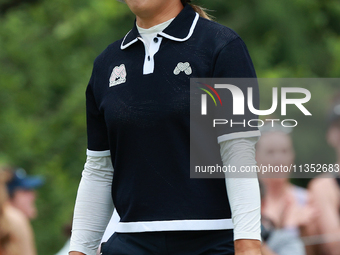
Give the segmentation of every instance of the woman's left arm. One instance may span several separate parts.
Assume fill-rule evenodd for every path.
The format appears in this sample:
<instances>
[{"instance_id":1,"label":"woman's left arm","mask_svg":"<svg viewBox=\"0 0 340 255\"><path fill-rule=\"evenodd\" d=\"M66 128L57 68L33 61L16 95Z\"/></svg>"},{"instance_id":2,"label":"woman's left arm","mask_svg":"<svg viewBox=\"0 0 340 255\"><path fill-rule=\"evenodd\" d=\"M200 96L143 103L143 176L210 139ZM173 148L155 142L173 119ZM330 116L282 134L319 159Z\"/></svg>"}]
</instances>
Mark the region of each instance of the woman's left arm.
<instances>
[{"instance_id":1,"label":"woman's left arm","mask_svg":"<svg viewBox=\"0 0 340 255\"><path fill-rule=\"evenodd\" d=\"M257 177L257 173L248 173L244 176L238 175L233 175L236 173L226 173L226 184L227 192L232 213L232 218L234 226L235 255L261 255L261 203L259 185ZM259 137L252 137L250 138L241 138L225 141L220 143L220 149L223 165L229 166L227 165L235 166L238 171L244 166L256 166L255 155L255 145Z\"/></svg>"},{"instance_id":2,"label":"woman's left arm","mask_svg":"<svg viewBox=\"0 0 340 255\"><path fill-rule=\"evenodd\" d=\"M258 178L257 180L257 173L240 177L226 174L226 184L227 192L232 213L232 218L234 226L235 255L261 255L261 205ZM212 77L217 78L252 78L246 83L235 79L231 80L246 94L249 86L253 88L253 93L254 107L258 110L259 102L259 90L256 78L256 73L250 55L244 42L238 35L234 34L234 37L227 38L228 42L219 51L214 68ZM257 128L239 126L227 129L221 127L217 130L221 151L222 160L224 165L236 166L238 170L242 166L255 166L255 145L260 134ZM226 106L224 116L230 117L235 122L241 122L244 120L257 119L257 115L251 114L247 108L245 115L233 115ZM238 136L233 136L233 133L244 134L243 138L237 138ZM236 137L236 139L229 139L232 137Z\"/></svg>"}]
</instances>

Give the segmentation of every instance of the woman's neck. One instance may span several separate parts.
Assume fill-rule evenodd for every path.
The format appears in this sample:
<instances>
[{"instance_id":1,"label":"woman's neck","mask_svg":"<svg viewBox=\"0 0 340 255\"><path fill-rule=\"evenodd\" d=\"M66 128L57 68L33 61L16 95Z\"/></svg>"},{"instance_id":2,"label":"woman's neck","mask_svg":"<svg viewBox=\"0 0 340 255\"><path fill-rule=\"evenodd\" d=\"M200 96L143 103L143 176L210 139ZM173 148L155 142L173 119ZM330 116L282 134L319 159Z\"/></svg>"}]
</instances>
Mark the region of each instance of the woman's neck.
<instances>
[{"instance_id":1,"label":"woman's neck","mask_svg":"<svg viewBox=\"0 0 340 255\"><path fill-rule=\"evenodd\" d=\"M166 6L157 11L153 11L153 13L152 14L136 15L136 22L139 27L147 29L156 25L160 24L169 20L176 17L181 11L183 8L182 2L178 1L171 1L172 4L169 4Z\"/></svg>"}]
</instances>

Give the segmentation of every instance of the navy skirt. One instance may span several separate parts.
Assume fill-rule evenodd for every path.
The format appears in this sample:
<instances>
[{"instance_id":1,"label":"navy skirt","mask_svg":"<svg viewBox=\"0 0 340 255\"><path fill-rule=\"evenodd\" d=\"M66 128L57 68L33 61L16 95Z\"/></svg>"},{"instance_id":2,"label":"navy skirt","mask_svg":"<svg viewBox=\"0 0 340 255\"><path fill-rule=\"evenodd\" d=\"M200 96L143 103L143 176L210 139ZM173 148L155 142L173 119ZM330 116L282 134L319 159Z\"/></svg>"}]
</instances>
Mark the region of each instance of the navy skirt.
<instances>
[{"instance_id":1,"label":"navy skirt","mask_svg":"<svg viewBox=\"0 0 340 255\"><path fill-rule=\"evenodd\" d=\"M114 233L107 242L102 244L101 251L101 255L234 255L233 230L210 230L208 231L174 231L154 232L132 233Z\"/></svg>"}]
</instances>

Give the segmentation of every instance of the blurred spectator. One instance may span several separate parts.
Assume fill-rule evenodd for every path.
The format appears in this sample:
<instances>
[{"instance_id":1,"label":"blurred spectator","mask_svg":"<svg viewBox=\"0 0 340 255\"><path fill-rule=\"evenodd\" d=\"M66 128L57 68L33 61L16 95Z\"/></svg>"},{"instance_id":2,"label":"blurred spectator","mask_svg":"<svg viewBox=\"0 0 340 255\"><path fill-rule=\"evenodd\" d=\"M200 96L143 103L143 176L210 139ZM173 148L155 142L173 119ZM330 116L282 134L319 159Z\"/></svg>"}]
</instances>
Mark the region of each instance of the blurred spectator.
<instances>
[{"instance_id":1,"label":"blurred spectator","mask_svg":"<svg viewBox=\"0 0 340 255\"><path fill-rule=\"evenodd\" d=\"M3 169L10 176L6 183L9 199L5 208L5 210L10 220L12 227L13 241L18 249L20 254L29 255L36 255L36 251L33 231L29 220L33 219L37 216L37 212L35 204L36 195L34 189L35 189L43 185L43 179L38 176L27 176L25 170L20 168L15 170L12 168L8 167Z\"/></svg>"},{"instance_id":2,"label":"blurred spectator","mask_svg":"<svg viewBox=\"0 0 340 255\"><path fill-rule=\"evenodd\" d=\"M7 206L8 208L8 198L6 186L7 177L8 177L6 173L0 169L0 254L3 255L19 255L19 252L17 248L14 240L13 229L12 223L8 213Z\"/></svg>"},{"instance_id":3,"label":"blurred spectator","mask_svg":"<svg viewBox=\"0 0 340 255\"><path fill-rule=\"evenodd\" d=\"M290 254L299 255L305 254L304 248L303 244L300 239L296 237L294 232L284 229L277 229L273 221L262 213L262 220L261 233L263 242L262 245L262 255L286 255ZM261 207L263 213L266 207L266 198L265 200L266 193L262 181L260 181L261 201Z\"/></svg>"},{"instance_id":4,"label":"blurred spectator","mask_svg":"<svg viewBox=\"0 0 340 255\"><path fill-rule=\"evenodd\" d=\"M266 192L263 200L262 217L268 221L270 221L275 229L267 239L267 245L271 250L279 255L305 255L305 248L300 238L301 232L315 217L315 209L308 203L309 197L308 191L289 182L288 178L289 173L281 172L283 173L277 173L273 176L269 175L264 175L260 176ZM262 130L262 136L257 144L256 153L256 158L258 165L267 166L289 166L294 163L295 155L291 138L287 129L276 126L272 127L265 126Z\"/></svg>"},{"instance_id":5,"label":"blurred spectator","mask_svg":"<svg viewBox=\"0 0 340 255\"><path fill-rule=\"evenodd\" d=\"M13 206L9 198L8 190L13 190L9 188L8 184L12 182L15 177L15 173L12 168L8 167L0 167L0 236L0 255L36 255L36 250L34 244L33 232L28 219L25 214L18 209ZM15 193L11 193L12 195Z\"/></svg>"},{"instance_id":6,"label":"blurred spectator","mask_svg":"<svg viewBox=\"0 0 340 255\"><path fill-rule=\"evenodd\" d=\"M312 249L308 250L308 255L340 255L340 177L339 168L337 166L332 173L325 173L312 180L309 184L309 189L312 195L312 198L320 213L320 215L308 229L309 234L315 236L314 241L312 240L311 244L314 243ZM327 134L327 143L334 148L337 159L336 164L340 165L340 96L338 95L333 104L329 113L328 120L329 126Z\"/></svg>"},{"instance_id":7,"label":"blurred spectator","mask_svg":"<svg viewBox=\"0 0 340 255\"><path fill-rule=\"evenodd\" d=\"M44 182L41 176L27 176L26 172L23 168L18 168L13 172L13 176L11 180L7 184L11 204L16 208L20 210L28 219L33 219L37 217L37 211L35 203L36 198L36 194L35 189L43 185Z\"/></svg>"}]
</instances>

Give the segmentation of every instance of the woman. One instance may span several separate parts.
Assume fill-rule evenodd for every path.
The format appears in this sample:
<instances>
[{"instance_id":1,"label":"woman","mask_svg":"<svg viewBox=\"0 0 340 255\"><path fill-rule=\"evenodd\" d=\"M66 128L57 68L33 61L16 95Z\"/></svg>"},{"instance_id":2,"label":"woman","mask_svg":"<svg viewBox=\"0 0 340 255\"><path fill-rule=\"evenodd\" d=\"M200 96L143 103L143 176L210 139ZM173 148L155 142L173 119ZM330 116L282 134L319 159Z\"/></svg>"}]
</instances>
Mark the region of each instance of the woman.
<instances>
[{"instance_id":1,"label":"woman","mask_svg":"<svg viewBox=\"0 0 340 255\"><path fill-rule=\"evenodd\" d=\"M267 173L262 180L266 192L262 202L262 217L270 220L275 228L271 233L266 243L271 250L280 255L288 255L292 254L299 255L305 255L306 253L304 245L300 237L305 235L305 228L315 220L317 215L314 207L309 202L309 194L306 189L294 185L289 182L289 173L275 173L275 177L271 173ZM282 127L278 125L265 125L261 130L262 135L256 147L256 160L258 165L275 167L280 166L289 166L294 164L295 154L292 139L290 135L291 130Z\"/></svg>"},{"instance_id":2,"label":"woman","mask_svg":"<svg viewBox=\"0 0 340 255\"><path fill-rule=\"evenodd\" d=\"M199 7L190 5L189 1L171 0L125 0L126 4L136 16L135 26L124 38L112 44L96 59L92 75L86 92L87 102L88 151L87 158L78 192L75 209L70 251L70 255L95 254L102 235L115 207L121 219L114 234L102 248L102 254L217 254L256 255L261 254L260 221L260 198L257 178L195 179L190 179L189 167L190 155L190 136L189 91L190 77L255 77L255 72L244 43L234 31L202 17L207 17ZM240 166L240 164L255 165L254 147L260 133L257 129L238 127L220 134L209 152L225 164Z\"/></svg>"}]
</instances>

